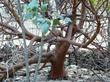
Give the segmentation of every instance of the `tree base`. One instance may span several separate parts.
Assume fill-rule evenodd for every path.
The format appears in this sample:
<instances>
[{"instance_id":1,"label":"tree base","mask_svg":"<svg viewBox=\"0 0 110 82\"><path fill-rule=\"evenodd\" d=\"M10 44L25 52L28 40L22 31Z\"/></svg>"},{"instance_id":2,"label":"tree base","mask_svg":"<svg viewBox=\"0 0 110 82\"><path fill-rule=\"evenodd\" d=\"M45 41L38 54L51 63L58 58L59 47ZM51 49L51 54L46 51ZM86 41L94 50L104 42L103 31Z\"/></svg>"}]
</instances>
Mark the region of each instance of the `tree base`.
<instances>
[{"instance_id":1,"label":"tree base","mask_svg":"<svg viewBox=\"0 0 110 82\"><path fill-rule=\"evenodd\" d=\"M52 78L49 74L47 80L68 80L68 76L61 77L57 78Z\"/></svg>"},{"instance_id":2,"label":"tree base","mask_svg":"<svg viewBox=\"0 0 110 82\"><path fill-rule=\"evenodd\" d=\"M50 79L53 80L68 80L67 73L64 69L65 68L58 70L56 70L54 69L50 71L49 75L48 76L49 81Z\"/></svg>"}]
</instances>

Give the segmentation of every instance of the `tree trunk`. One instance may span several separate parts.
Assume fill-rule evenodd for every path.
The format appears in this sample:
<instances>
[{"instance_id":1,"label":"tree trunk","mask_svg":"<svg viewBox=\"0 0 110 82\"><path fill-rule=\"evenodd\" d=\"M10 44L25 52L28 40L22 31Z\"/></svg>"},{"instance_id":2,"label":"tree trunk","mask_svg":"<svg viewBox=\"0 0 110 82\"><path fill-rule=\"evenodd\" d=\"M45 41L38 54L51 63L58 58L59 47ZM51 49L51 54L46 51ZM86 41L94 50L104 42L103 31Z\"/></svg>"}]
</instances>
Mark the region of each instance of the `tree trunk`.
<instances>
[{"instance_id":1,"label":"tree trunk","mask_svg":"<svg viewBox=\"0 0 110 82\"><path fill-rule=\"evenodd\" d=\"M49 75L51 79L57 79L62 78L62 79L66 77L66 72L64 66L65 56L70 44L66 42L61 42L61 46L60 44L59 48L56 49L55 58L55 59L56 60L52 61L51 65L52 64L51 68L50 75Z\"/></svg>"}]
</instances>

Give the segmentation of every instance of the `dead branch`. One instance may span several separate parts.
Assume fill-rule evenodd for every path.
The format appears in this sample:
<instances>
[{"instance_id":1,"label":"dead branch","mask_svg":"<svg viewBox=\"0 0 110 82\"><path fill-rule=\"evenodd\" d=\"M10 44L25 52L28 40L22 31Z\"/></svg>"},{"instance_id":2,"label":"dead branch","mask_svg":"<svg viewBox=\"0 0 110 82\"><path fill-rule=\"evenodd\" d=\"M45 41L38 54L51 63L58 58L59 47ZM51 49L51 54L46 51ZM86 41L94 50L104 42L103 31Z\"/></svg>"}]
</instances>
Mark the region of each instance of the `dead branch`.
<instances>
[{"instance_id":1,"label":"dead branch","mask_svg":"<svg viewBox=\"0 0 110 82\"><path fill-rule=\"evenodd\" d=\"M17 64L12 67L8 70L9 76L11 76L12 78L13 74L15 74L15 72L21 69L25 66L25 62L21 62ZM53 57L53 52L49 52L47 53L43 53L43 57L42 58L41 63L50 62L52 57ZM7 74L6 68L0 67L1 70L3 70L0 75L1 77L0 76L0 81L1 81L6 78ZM34 56L30 58L29 61L29 65L33 64L38 62L38 57L36 56ZM48 57L48 61L47 59Z\"/></svg>"}]
</instances>

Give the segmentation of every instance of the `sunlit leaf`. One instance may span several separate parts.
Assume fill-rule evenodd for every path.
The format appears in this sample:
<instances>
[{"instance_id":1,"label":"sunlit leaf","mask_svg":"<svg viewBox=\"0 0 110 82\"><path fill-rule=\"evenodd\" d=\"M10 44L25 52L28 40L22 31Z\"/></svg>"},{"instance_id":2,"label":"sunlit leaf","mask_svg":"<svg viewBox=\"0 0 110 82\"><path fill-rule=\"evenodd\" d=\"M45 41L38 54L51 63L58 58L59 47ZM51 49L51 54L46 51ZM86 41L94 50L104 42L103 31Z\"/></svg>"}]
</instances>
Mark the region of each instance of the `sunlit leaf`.
<instances>
[{"instance_id":1,"label":"sunlit leaf","mask_svg":"<svg viewBox=\"0 0 110 82\"><path fill-rule=\"evenodd\" d=\"M39 23L38 26L41 30L43 34L46 34L48 32L50 25L46 22L42 23Z\"/></svg>"},{"instance_id":2,"label":"sunlit leaf","mask_svg":"<svg viewBox=\"0 0 110 82\"><path fill-rule=\"evenodd\" d=\"M37 0L33 0L28 4L24 5L24 12L25 14L24 15L25 19L31 19L35 16L37 15L38 11L39 4Z\"/></svg>"},{"instance_id":3,"label":"sunlit leaf","mask_svg":"<svg viewBox=\"0 0 110 82\"><path fill-rule=\"evenodd\" d=\"M38 8L39 4L37 0L33 0L28 4L28 8L33 9L31 10L36 10Z\"/></svg>"},{"instance_id":4,"label":"sunlit leaf","mask_svg":"<svg viewBox=\"0 0 110 82\"><path fill-rule=\"evenodd\" d=\"M89 0L96 6L98 2L98 1L99 0Z\"/></svg>"},{"instance_id":5,"label":"sunlit leaf","mask_svg":"<svg viewBox=\"0 0 110 82\"><path fill-rule=\"evenodd\" d=\"M32 20L34 24L38 26L38 28L40 28L43 34L46 34L47 33L51 23L50 22L50 21L45 18L41 15L37 15L39 16L34 17Z\"/></svg>"}]
</instances>

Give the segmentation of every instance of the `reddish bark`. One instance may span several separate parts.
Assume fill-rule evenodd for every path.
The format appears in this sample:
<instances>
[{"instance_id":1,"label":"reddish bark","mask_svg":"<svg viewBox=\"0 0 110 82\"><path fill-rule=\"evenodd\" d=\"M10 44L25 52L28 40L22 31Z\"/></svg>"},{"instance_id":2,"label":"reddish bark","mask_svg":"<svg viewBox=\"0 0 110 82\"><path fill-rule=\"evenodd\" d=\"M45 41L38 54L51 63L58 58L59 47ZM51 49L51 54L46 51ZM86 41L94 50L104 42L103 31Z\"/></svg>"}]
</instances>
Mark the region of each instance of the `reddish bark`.
<instances>
[{"instance_id":1,"label":"reddish bark","mask_svg":"<svg viewBox=\"0 0 110 82\"><path fill-rule=\"evenodd\" d=\"M62 42L60 47L56 49L55 59L56 60L52 61L52 64L50 74L50 78L53 79L63 78L66 77L66 72L64 66L64 64L65 56L70 44L66 42Z\"/></svg>"}]
</instances>

